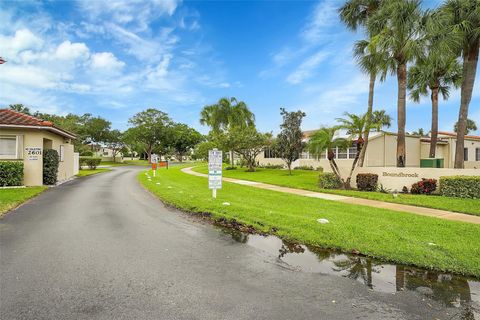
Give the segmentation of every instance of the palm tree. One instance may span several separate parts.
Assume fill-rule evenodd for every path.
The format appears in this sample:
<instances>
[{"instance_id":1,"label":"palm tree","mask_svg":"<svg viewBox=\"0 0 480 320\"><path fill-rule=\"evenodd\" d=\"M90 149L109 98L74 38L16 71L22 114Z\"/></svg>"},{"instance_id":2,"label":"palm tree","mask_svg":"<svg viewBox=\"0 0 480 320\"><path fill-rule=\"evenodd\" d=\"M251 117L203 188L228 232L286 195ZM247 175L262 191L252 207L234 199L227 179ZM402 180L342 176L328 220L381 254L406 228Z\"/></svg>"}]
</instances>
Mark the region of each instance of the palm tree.
<instances>
[{"instance_id":1,"label":"palm tree","mask_svg":"<svg viewBox=\"0 0 480 320\"><path fill-rule=\"evenodd\" d=\"M345 148L349 146L349 141L346 139L337 137L336 135L340 127L336 126L334 127L323 127L316 131L311 137L308 143L308 148L310 153L314 155L319 156L322 152L326 151L328 160L333 173L341 180L345 186L345 182L341 175L340 171L336 163L335 158L335 154L333 150L337 147L341 148Z\"/></svg>"},{"instance_id":2,"label":"palm tree","mask_svg":"<svg viewBox=\"0 0 480 320\"><path fill-rule=\"evenodd\" d=\"M468 119L467 117L467 123L464 135L468 135L470 131L475 131L477 130L477 126L474 120ZM458 121L454 126L454 132L458 133Z\"/></svg>"},{"instance_id":3,"label":"palm tree","mask_svg":"<svg viewBox=\"0 0 480 320\"><path fill-rule=\"evenodd\" d=\"M405 167L406 163L405 129L406 119L406 100L407 78L407 64L415 60L420 54L423 48L421 35L424 28L422 13L419 0L390 0L383 3L373 16L368 19L367 24L369 32L373 35L371 41L372 45L376 47L376 51L385 53L385 67L393 73L397 75L398 88L397 109L397 124L398 128L397 141L397 167Z\"/></svg>"},{"instance_id":4,"label":"palm tree","mask_svg":"<svg viewBox=\"0 0 480 320\"><path fill-rule=\"evenodd\" d=\"M376 78L379 72L383 70L381 81L385 78L384 58L381 52L378 52L374 46L371 46L369 40L361 40L356 43L354 50L354 54L361 69L365 73L369 75L369 91L367 113L367 124L366 128L370 127L371 118L373 107L374 90ZM359 26L365 27L369 18L377 11L382 3L382 0L349 0L339 10L341 20L351 30L356 31ZM362 167L364 162L365 154L369 138L369 131L364 131L364 146L361 152L358 166Z\"/></svg>"},{"instance_id":5,"label":"palm tree","mask_svg":"<svg viewBox=\"0 0 480 320\"><path fill-rule=\"evenodd\" d=\"M387 127L388 128L391 126L392 118L387 114L385 110L377 110L372 113L371 127L377 132L379 132L383 127Z\"/></svg>"},{"instance_id":6,"label":"palm tree","mask_svg":"<svg viewBox=\"0 0 480 320\"><path fill-rule=\"evenodd\" d=\"M202 110L200 116L200 123L211 127L213 134L217 134L228 131L233 128L245 128L254 126L255 122L255 116L249 109L245 102L236 100L236 98L233 97L229 98L222 98L215 104L205 106ZM233 168L234 163L233 162L234 158L233 151L230 151L230 164Z\"/></svg>"},{"instance_id":7,"label":"palm tree","mask_svg":"<svg viewBox=\"0 0 480 320\"><path fill-rule=\"evenodd\" d=\"M463 61L463 66L461 90L461 101L459 111L457 136L454 168L464 168L464 134L467 123L469 105L471 100L476 74L477 66L479 57L480 35L480 2L477 0L448 0L440 9L441 14L440 18L443 16L447 28L446 33L458 38L461 44L458 51L459 55L461 54Z\"/></svg>"},{"instance_id":8,"label":"palm tree","mask_svg":"<svg viewBox=\"0 0 480 320\"><path fill-rule=\"evenodd\" d=\"M415 102L419 102L421 96L425 96L430 93L432 108L431 133L429 157L435 158L438 133L438 98L440 93L445 101L448 99L451 85L456 88L459 87L461 79L461 67L457 61L455 56L452 56L443 50L438 50L436 46L439 42L434 38L426 54L417 60L415 65L411 67L408 73L408 88L411 92L410 95Z\"/></svg>"}]
</instances>

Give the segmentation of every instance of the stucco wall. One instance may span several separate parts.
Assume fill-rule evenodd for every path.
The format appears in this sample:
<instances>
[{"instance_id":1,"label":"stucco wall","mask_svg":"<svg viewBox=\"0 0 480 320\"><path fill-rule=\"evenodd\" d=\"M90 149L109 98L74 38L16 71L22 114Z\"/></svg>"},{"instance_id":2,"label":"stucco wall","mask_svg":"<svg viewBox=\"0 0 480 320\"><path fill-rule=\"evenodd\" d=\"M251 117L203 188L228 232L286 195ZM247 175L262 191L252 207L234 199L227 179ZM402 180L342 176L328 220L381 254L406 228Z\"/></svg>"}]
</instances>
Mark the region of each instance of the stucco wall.
<instances>
[{"instance_id":1,"label":"stucco wall","mask_svg":"<svg viewBox=\"0 0 480 320\"><path fill-rule=\"evenodd\" d=\"M64 161L59 162L58 179L60 182L74 176L74 165L73 146L71 143L70 139L68 139L45 130L27 129L2 129L0 134L11 135L23 135L23 146L24 178L24 185L29 186L37 186L43 184L43 164L42 155L36 157L28 155L26 148L41 148L43 155L44 139L51 140L52 149L56 150L60 154L60 146L63 145L64 151Z\"/></svg>"}]
</instances>

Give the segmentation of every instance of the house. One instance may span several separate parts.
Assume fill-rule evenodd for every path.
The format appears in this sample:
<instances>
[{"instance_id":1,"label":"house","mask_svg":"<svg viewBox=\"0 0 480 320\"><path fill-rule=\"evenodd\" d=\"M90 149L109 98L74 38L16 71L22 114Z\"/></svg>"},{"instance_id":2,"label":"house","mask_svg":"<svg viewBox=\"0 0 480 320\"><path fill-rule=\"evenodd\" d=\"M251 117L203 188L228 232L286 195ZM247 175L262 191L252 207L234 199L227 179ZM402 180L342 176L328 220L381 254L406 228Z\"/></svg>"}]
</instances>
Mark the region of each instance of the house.
<instances>
[{"instance_id":1,"label":"house","mask_svg":"<svg viewBox=\"0 0 480 320\"><path fill-rule=\"evenodd\" d=\"M58 152L60 160L58 172L58 181L63 181L68 179L78 173L78 154L74 154L74 148L71 140L76 138L75 134L67 131L55 125L51 122L40 119L32 116L8 109L0 109L0 161L22 161L24 164L24 185L29 186L37 186L43 184L43 160L42 156L45 149L53 149Z\"/></svg>"},{"instance_id":2,"label":"house","mask_svg":"<svg viewBox=\"0 0 480 320\"><path fill-rule=\"evenodd\" d=\"M396 133L382 131L378 132L372 132L369 137L369 142L365 158L365 167L396 167L396 153L397 137ZM421 159L429 159L430 138L417 135L406 135L406 167L421 167ZM444 168L454 168L456 134L454 133L440 131L438 135L438 139L436 151L436 157L442 159ZM480 136L467 135L465 138L465 168L470 169L480 169ZM329 171L330 166L325 152L318 156L311 155L309 152L303 152L298 160L293 163L293 167L304 166L322 167L327 171ZM334 149L336 164L343 170L347 170L351 167L357 152L356 147L353 142L351 147L343 150L338 148ZM274 164L284 164L283 160L278 157L271 149L265 149L264 153L260 155L257 159L260 165ZM316 131L304 131L304 141L308 142L309 138Z\"/></svg>"}]
</instances>

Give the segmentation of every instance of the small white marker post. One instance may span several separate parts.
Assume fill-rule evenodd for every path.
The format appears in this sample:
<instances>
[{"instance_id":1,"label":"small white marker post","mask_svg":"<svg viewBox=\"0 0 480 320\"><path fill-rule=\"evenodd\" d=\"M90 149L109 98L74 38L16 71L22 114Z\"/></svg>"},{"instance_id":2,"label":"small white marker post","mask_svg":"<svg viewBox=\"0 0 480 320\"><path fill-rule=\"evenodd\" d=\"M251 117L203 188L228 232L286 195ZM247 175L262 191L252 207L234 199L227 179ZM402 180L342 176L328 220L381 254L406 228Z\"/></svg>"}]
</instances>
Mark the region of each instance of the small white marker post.
<instances>
[{"instance_id":1,"label":"small white marker post","mask_svg":"<svg viewBox=\"0 0 480 320\"><path fill-rule=\"evenodd\" d=\"M221 189L222 185L222 151L220 151L215 148L215 149L209 151L208 163L209 171L208 177L209 179L209 188L212 189L212 197L216 200L217 193L217 189Z\"/></svg>"}]
</instances>

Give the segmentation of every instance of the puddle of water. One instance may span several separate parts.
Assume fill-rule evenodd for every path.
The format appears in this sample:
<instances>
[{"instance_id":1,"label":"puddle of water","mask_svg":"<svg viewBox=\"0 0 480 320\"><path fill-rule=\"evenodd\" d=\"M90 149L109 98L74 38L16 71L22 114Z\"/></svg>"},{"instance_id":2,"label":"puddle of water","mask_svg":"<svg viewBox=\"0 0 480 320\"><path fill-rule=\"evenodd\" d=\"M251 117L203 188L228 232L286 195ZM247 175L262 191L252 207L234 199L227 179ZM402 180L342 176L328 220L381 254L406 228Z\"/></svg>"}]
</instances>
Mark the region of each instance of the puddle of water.
<instances>
[{"instance_id":1,"label":"puddle of water","mask_svg":"<svg viewBox=\"0 0 480 320\"><path fill-rule=\"evenodd\" d=\"M379 261L372 258L351 254L347 254L326 249L313 248L303 245L289 243L274 236L266 236L251 234L246 234L233 229L221 228L223 232L229 234L235 241L243 243L277 257L278 263L286 265L290 268L298 271L325 274L346 277L364 284L368 289L378 292L394 294L398 292L407 291L415 292L419 297L425 297L436 301L448 308L456 308L456 319L469 320L480 319L480 280L453 274L428 270L409 266L390 264Z\"/></svg>"}]
</instances>

